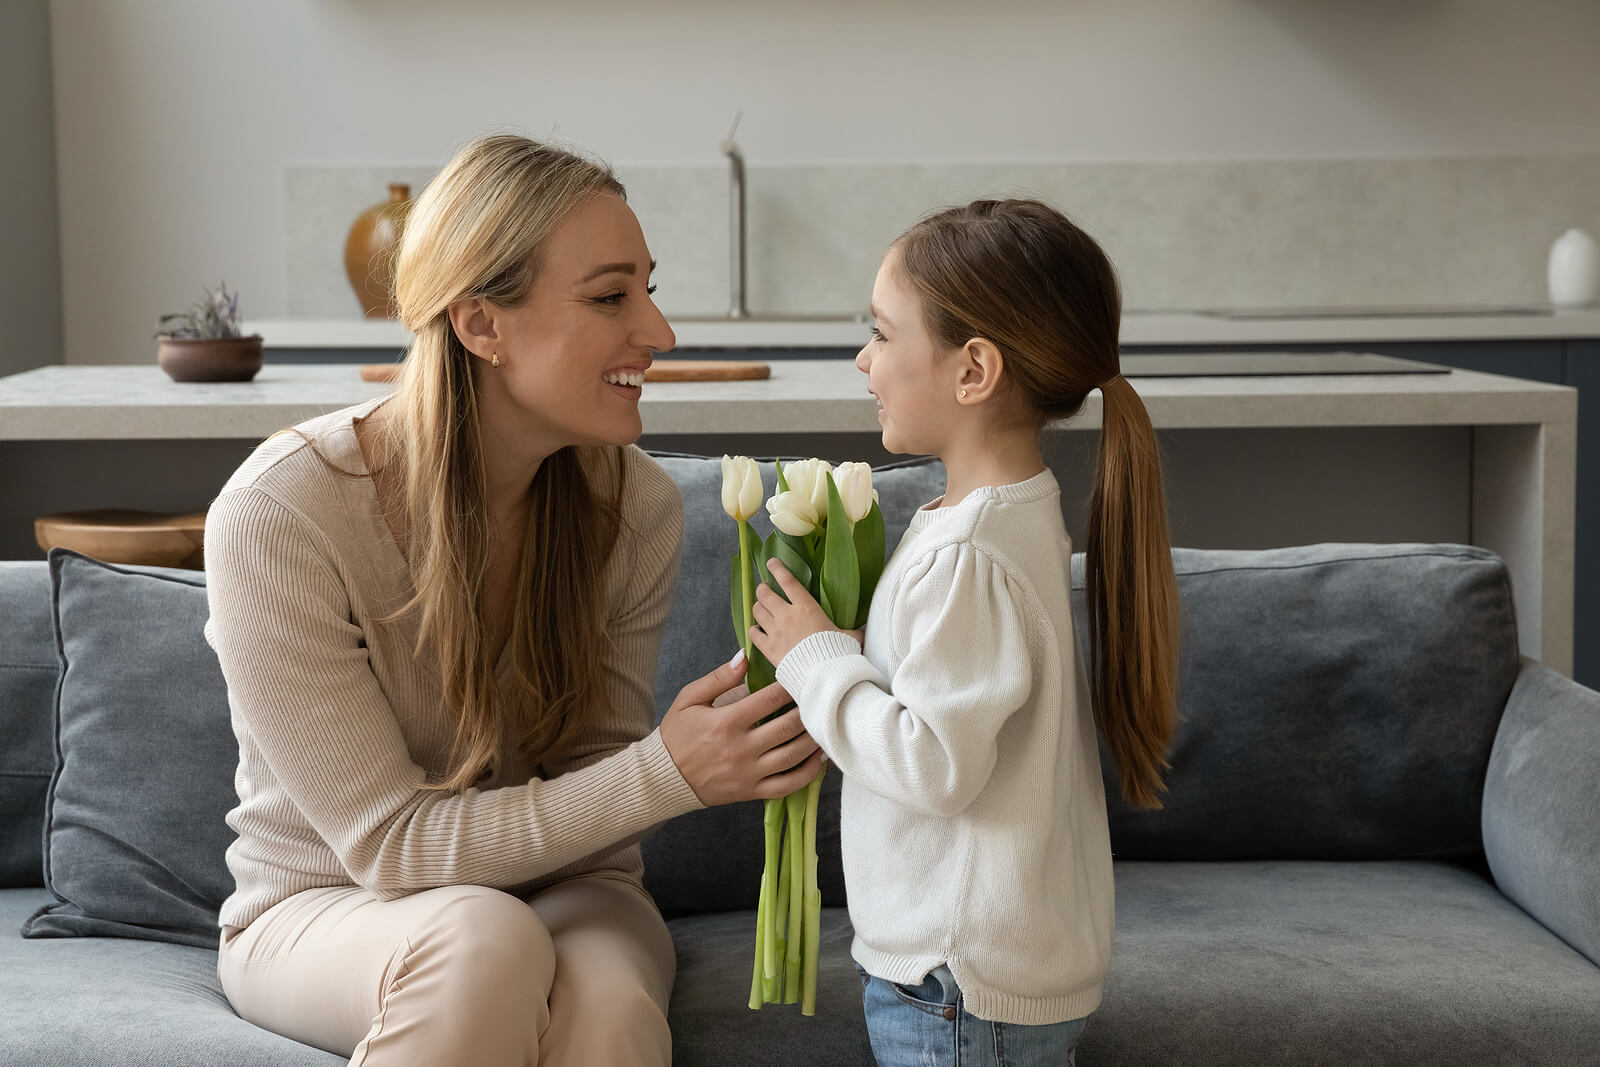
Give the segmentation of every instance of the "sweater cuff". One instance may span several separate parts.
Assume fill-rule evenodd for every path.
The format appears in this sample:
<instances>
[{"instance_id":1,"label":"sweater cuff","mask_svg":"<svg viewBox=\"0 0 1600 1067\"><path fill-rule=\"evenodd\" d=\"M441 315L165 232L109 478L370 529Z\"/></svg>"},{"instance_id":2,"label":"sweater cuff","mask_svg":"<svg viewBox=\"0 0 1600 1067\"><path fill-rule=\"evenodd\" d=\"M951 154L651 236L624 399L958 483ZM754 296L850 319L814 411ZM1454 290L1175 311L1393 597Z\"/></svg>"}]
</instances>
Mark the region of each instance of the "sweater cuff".
<instances>
[{"instance_id":1,"label":"sweater cuff","mask_svg":"<svg viewBox=\"0 0 1600 1067\"><path fill-rule=\"evenodd\" d=\"M658 728L639 742L639 754L648 788L653 795L653 807L659 812L662 821L705 807L691 786L682 775L665 744Z\"/></svg>"},{"instance_id":2,"label":"sweater cuff","mask_svg":"<svg viewBox=\"0 0 1600 1067\"><path fill-rule=\"evenodd\" d=\"M816 632L804 639L786 654L776 668L776 679L789 694L797 700L805 681L813 670L827 661L862 655L862 647L851 634L835 630Z\"/></svg>"}]
</instances>

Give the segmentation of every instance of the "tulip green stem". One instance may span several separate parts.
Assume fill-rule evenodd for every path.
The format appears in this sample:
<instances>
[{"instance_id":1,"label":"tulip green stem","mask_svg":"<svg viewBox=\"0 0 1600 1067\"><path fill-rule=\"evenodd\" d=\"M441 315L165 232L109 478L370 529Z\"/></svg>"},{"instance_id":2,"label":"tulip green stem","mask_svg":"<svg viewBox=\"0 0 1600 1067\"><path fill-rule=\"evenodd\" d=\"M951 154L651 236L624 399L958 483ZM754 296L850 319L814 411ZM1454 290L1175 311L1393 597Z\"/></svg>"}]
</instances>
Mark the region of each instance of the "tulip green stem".
<instances>
[{"instance_id":1,"label":"tulip green stem","mask_svg":"<svg viewBox=\"0 0 1600 1067\"><path fill-rule=\"evenodd\" d=\"M818 885L818 859L816 849L816 832L821 788L826 769L825 764L804 791L803 900L804 909L802 938L803 972L801 981L802 991L802 1015L815 1015L820 937L821 894Z\"/></svg>"},{"instance_id":2,"label":"tulip green stem","mask_svg":"<svg viewBox=\"0 0 1600 1067\"><path fill-rule=\"evenodd\" d=\"M754 534L748 520L740 520L738 524L739 532L743 629L740 640L747 662L750 658L752 644L750 634L753 624L753 608L755 596L753 580L753 566L752 562Z\"/></svg>"},{"instance_id":3,"label":"tulip green stem","mask_svg":"<svg viewBox=\"0 0 1600 1067\"><path fill-rule=\"evenodd\" d=\"M786 946L784 1003L794 1003L800 999L803 946L804 873L805 863L804 849L806 803L805 790L798 790L784 799L788 819L785 866L791 871L788 881L781 880L780 893L787 893L789 898Z\"/></svg>"},{"instance_id":4,"label":"tulip green stem","mask_svg":"<svg viewBox=\"0 0 1600 1067\"><path fill-rule=\"evenodd\" d=\"M779 974L778 967L776 915L779 875L780 841L783 823L784 801L779 798L765 801L764 829L765 833L765 871L763 876L761 909L765 911L762 952L762 974L769 993L775 993ZM768 1000L776 1000L776 995L769 995Z\"/></svg>"}]
</instances>

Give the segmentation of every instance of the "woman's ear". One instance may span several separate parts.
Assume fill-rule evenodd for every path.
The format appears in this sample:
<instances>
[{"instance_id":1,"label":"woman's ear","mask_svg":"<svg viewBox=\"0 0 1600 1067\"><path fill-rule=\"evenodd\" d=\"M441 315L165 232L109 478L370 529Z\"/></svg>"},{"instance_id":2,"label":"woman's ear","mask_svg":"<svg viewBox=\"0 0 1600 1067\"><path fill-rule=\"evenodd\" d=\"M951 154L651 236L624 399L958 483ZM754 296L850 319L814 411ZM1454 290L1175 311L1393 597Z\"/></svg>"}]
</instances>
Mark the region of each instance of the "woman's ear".
<instances>
[{"instance_id":1,"label":"woman's ear","mask_svg":"<svg viewBox=\"0 0 1600 1067\"><path fill-rule=\"evenodd\" d=\"M995 345L985 338L973 338L966 343L958 357L961 361L957 381L957 402L964 404L975 404L980 403L996 393L1000 386L1004 371L1003 356Z\"/></svg>"},{"instance_id":2,"label":"woman's ear","mask_svg":"<svg viewBox=\"0 0 1600 1067\"><path fill-rule=\"evenodd\" d=\"M449 306L448 313L453 330L464 347L474 355L487 360L496 357L501 339L497 333L493 305L481 297L467 297L456 301Z\"/></svg>"}]
</instances>

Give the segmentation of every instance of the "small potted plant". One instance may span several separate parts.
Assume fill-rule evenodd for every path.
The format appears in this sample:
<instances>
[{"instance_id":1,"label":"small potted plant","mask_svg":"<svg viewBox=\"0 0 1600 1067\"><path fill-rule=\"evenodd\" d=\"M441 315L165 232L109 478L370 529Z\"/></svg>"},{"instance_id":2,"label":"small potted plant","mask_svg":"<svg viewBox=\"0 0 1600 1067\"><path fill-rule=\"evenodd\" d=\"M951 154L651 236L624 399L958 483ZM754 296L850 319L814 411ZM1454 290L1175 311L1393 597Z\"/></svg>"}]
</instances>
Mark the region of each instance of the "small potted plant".
<instances>
[{"instance_id":1,"label":"small potted plant","mask_svg":"<svg viewBox=\"0 0 1600 1067\"><path fill-rule=\"evenodd\" d=\"M261 335L241 336L237 293L229 293L224 282L214 289L203 288L204 298L185 311L163 315L158 322L158 365L176 382L250 381L261 368L263 359Z\"/></svg>"}]
</instances>

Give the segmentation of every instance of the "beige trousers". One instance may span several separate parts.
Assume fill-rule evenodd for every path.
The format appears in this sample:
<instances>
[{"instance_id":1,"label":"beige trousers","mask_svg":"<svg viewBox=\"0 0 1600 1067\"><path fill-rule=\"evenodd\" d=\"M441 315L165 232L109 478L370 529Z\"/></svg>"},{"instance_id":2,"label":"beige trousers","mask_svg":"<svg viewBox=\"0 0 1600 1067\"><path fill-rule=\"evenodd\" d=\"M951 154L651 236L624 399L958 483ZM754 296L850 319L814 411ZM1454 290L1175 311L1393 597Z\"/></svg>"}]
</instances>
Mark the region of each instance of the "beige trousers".
<instances>
[{"instance_id":1,"label":"beige trousers","mask_svg":"<svg viewBox=\"0 0 1600 1067\"><path fill-rule=\"evenodd\" d=\"M444 887L385 902L355 886L310 890L283 900L242 930L224 928L218 970L223 990L241 1017L268 1030L350 1058L353 1065L506 1067L670 1064L671 1046L666 1014L676 967L671 937L652 900L636 883L611 875L591 875L562 882L525 900L480 886Z\"/></svg>"}]
</instances>

